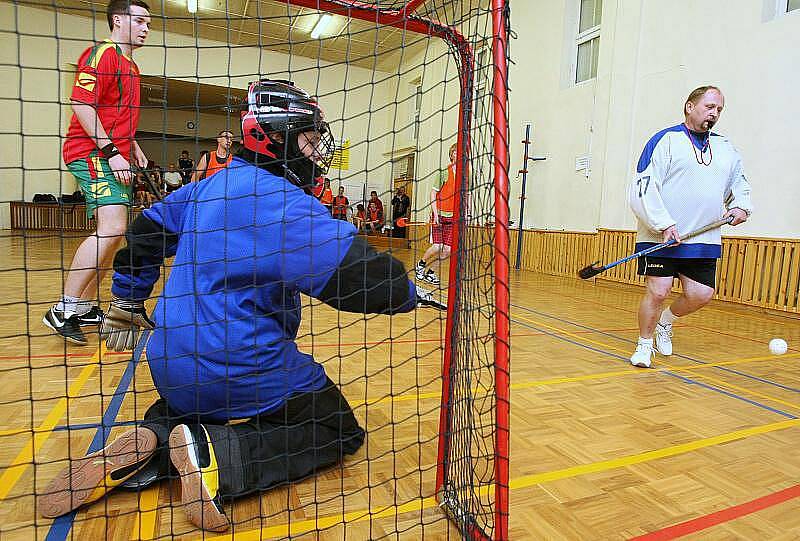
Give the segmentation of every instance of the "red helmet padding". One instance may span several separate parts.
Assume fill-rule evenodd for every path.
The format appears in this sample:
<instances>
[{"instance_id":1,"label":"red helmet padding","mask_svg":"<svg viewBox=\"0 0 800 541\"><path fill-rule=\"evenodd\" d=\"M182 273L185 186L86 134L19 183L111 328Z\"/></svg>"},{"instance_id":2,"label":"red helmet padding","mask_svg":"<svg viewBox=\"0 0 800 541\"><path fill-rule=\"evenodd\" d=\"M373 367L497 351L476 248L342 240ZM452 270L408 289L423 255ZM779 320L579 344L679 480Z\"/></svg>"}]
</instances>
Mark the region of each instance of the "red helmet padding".
<instances>
[{"instance_id":1,"label":"red helmet padding","mask_svg":"<svg viewBox=\"0 0 800 541\"><path fill-rule=\"evenodd\" d=\"M242 115L242 128L243 146L253 152L274 158L278 157L268 148L272 142L262 128L260 124L257 120L254 113L249 110Z\"/></svg>"}]
</instances>

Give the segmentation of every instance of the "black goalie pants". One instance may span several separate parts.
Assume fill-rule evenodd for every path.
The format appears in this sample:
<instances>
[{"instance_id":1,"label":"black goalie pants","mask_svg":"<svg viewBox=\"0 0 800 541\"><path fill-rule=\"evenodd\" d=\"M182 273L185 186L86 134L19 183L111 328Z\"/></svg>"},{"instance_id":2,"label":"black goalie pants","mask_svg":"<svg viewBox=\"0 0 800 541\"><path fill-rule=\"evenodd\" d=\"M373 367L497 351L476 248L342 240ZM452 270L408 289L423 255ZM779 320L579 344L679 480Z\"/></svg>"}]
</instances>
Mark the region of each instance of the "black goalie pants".
<instances>
[{"instance_id":1,"label":"black goalie pants","mask_svg":"<svg viewBox=\"0 0 800 541\"><path fill-rule=\"evenodd\" d=\"M168 443L170 431L179 424L202 425L209 435L219 467L220 497L231 498L305 478L341 461L342 457L356 452L364 442L365 432L359 425L349 405L337 386L329 379L321 390L293 395L282 408L244 421L225 425L209 423L195 417L181 417L172 413L162 398L149 408L141 425L157 433L159 449L151 464L158 469L158 478L166 477L170 471Z\"/></svg>"}]
</instances>

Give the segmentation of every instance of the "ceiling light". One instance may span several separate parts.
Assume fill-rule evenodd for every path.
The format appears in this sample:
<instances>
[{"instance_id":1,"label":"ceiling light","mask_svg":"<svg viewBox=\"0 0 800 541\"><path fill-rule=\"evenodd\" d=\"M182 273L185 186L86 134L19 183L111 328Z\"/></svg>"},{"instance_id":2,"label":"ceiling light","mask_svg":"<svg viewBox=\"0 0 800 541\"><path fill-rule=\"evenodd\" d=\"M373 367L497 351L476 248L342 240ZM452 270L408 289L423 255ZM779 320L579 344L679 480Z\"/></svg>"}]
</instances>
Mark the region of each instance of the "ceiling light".
<instances>
[{"instance_id":1,"label":"ceiling light","mask_svg":"<svg viewBox=\"0 0 800 541\"><path fill-rule=\"evenodd\" d=\"M193 14L197 12L198 2L198 0L187 0L187 8L188 12Z\"/></svg>"},{"instance_id":2,"label":"ceiling light","mask_svg":"<svg viewBox=\"0 0 800 541\"><path fill-rule=\"evenodd\" d=\"M311 37L313 39L319 39L324 32L326 31L332 20L333 16L329 14L324 14L320 16L320 17L313 29L312 28Z\"/></svg>"}]
</instances>

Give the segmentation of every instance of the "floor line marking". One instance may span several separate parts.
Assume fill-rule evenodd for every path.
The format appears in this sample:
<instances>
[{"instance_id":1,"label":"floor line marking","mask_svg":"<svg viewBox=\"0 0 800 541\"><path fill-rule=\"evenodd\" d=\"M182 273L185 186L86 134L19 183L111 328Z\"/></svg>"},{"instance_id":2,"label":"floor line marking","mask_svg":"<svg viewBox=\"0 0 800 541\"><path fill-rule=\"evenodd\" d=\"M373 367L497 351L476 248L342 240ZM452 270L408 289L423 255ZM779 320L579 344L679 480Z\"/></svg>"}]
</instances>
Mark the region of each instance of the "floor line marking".
<instances>
[{"instance_id":1,"label":"floor line marking","mask_svg":"<svg viewBox=\"0 0 800 541\"><path fill-rule=\"evenodd\" d=\"M606 308L609 308L633 314L637 312L633 310L615 305L606 304L602 302L586 298L580 298L558 292L563 297L572 299L576 301L593 303ZM696 328L719 334L753 342L763 344L763 342L747 336L722 332L717 329L709 328L702 325L694 324ZM708 308L711 310L735 316L739 314L727 312L718 309ZM764 322L778 323L779 322L775 321L765 319ZM793 351L798 351L792 347L788 348ZM791 323L780 323L782 325L788 325Z\"/></svg>"},{"instance_id":2,"label":"floor line marking","mask_svg":"<svg viewBox=\"0 0 800 541\"><path fill-rule=\"evenodd\" d=\"M135 378L138 364L150 333L150 330L143 330L122 375L116 385L112 397L103 413L101 426L97 428L94 436L85 454L87 455L100 450L105 447L110 436L114 422L124 401L128 387ZM86 512L85 508L78 508L67 514L58 517L51 523L44 541L65 541L70 534L75 518L79 512Z\"/></svg>"},{"instance_id":3,"label":"floor line marking","mask_svg":"<svg viewBox=\"0 0 800 541\"><path fill-rule=\"evenodd\" d=\"M46 417L36 429L27 431L30 435L28 441L12 462L8 466L0 477L0 502L5 499L25 472L33 463L33 456L39 452L52 433L57 423L66 412L69 399L77 396L99 365L98 362L105 351L105 345L101 344L92 357L93 362L85 366L74 381L70 385L67 390L67 396L61 397Z\"/></svg>"},{"instance_id":4,"label":"floor line marking","mask_svg":"<svg viewBox=\"0 0 800 541\"><path fill-rule=\"evenodd\" d=\"M714 382L715 385L734 389L757 396L798 409L800 409L800 404L789 402L761 392L739 386L704 374L701 377ZM580 337L573 336L570 332L562 330L534 320L518 316L515 317L531 323L535 325L539 325L570 336L577 340ZM669 371L680 372L683 368L662 361L661 365ZM696 363L696 366L705 366L709 364L688 357L682 356ZM750 375L734 371L730 372L749 377ZM599 345L603 345L603 343L589 340L584 340ZM536 314L538 312L528 309ZM621 350L607 346L611 349ZM565 321L567 324L572 322ZM580 324L575 325L583 327ZM612 335L613 338L619 338Z\"/></svg>"},{"instance_id":5,"label":"floor line marking","mask_svg":"<svg viewBox=\"0 0 800 541\"><path fill-rule=\"evenodd\" d=\"M723 366L775 360L774 355L744 358L668 369L664 368L659 368L648 371L633 368L624 370L611 371L573 376L560 377L516 383L511 385L511 390L522 390L534 387L555 385L600 379L610 379L623 376L646 375L654 373L671 371L676 372L692 372L719 366ZM384 397L372 400L361 401L351 403L352 407L370 406L390 402L400 402L440 398L441 394L438 390L425 393L404 394L392 397ZM67 426L63 425L57 426L52 430L72 430L95 429L103 425L99 423L88 423L84 424ZM0 431L0 437L30 433L31 429L9 429ZM138 420L128 420L115 422L112 427L129 426L137 424ZM784 354L781 359L786 359L800 357L800 353ZM45 430L33 429L37 432Z\"/></svg>"},{"instance_id":6,"label":"floor line marking","mask_svg":"<svg viewBox=\"0 0 800 541\"><path fill-rule=\"evenodd\" d=\"M757 391L747 388L739 386L706 374L699 374L695 377L713 382L717 385L723 386L766 399L778 403L797 409L800 409L800 404L788 401Z\"/></svg>"},{"instance_id":7,"label":"floor line marking","mask_svg":"<svg viewBox=\"0 0 800 541\"><path fill-rule=\"evenodd\" d=\"M730 391L719 385L715 386L685 377L675 373L675 368L665 364L665 370L656 372L650 371L650 373L661 373L668 376L677 378L689 384L695 385L744 402L791 419L798 418L792 414L755 401ZM557 329L549 334L556 338L574 344L574 345L628 362L628 358L612 352L594 347L583 343L577 338L569 338L561 335ZM537 327L523 323L518 323L533 329L537 329ZM644 375L648 372L645 368L641 370ZM534 321L528 320L535 324L538 324ZM601 343L594 342L596 345Z\"/></svg>"},{"instance_id":8,"label":"floor line marking","mask_svg":"<svg viewBox=\"0 0 800 541\"><path fill-rule=\"evenodd\" d=\"M160 483L156 483L155 485L143 490L140 494L138 509L134 513L134 524L131 533L131 541L141 540L142 541L148 541L154 539L156 524L158 516L158 502L160 490Z\"/></svg>"},{"instance_id":9,"label":"floor line marking","mask_svg":"<svg viewBox=\"0 0 800 541\"><path fill-rule=\"evenodd\" d=\"M800 497L800 485L795 485L780 491L774 492L747 502L694 518L690 520L632 538L630 541L667 541L698 532L723 523L732 521L739 518L774 506L796 498Z\"/></svg>"},{"instance_id":10,"label":"floor line marking","mask_svg":"<svg viewBox=\"0 0 800 541\"><path fill-rule=\"evenodd\" d=\"M600 461L516 478L509 483L509 488L515 490L564 479L602 472L687 453L693 451L776 431L789 429L800 425L800 419L793 419L744 429L677 445L609 460ZM252 541L270 538L292 536L332 527L344 522L352 524L412 512L416 512L437 506L437 501L432 497L414 499L403 504L382 506L375 509L370 508L287 523L250 531L236 531L235 541ZM232 533L226 535L202 538L209 541L233 541ZM490 487L482 487L479 491L482 495L491 492Z\"/></svg>"},{"instance_id":11,"label":"floor line marking","mask_svg":"<svg viewBox=\"0 0 800 541\"><path fill-rule=\"evenodd\" d=\"M562 318L524 306L512 304L513 307L545 317L557 320L563 323L584 329L587 329L624 342L632 344L636 342L632 340L613 334L611 330L601 330L563 318ZM800 389L795 388L763 378L742 372L722 368L721 370L777 387L796 393L800 393ZM703 364L707 362L687 355L679 354L673 355L699 364ZM724 335L727 333L716 331L708 331ZM793 350L796 354L799 351Z\"/></svg>"}]
</instances>

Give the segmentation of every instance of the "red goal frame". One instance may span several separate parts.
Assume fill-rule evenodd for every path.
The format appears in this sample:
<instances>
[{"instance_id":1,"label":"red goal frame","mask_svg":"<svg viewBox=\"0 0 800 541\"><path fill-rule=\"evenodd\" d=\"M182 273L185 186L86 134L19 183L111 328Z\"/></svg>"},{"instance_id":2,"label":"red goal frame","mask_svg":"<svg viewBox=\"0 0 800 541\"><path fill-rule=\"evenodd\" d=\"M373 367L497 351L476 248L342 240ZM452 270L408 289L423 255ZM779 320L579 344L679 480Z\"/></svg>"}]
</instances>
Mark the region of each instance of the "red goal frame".
<instances>
[{"instance_id":1,"label":"red goal frame","mask_svg":"<svg viewBox=\"0 0 800 541\"><path fill-rule=\"evenodd\" d=\"M495 495L494 540L508 540L509 473L510 339L509 254L509 209L507 96L508 92L508 0L491 0L493 37L492 42L493 68L493 160L495 215L494 231L495 235L495 359L494 366L496 401L496 424L494 447L495 458L494 489ZM474 60L472 47L458 29L433 20L414 15L414 11L427 0L408 0L401 9L381 8L371 3L354 0L281 0L291 6L310 8L440 38L446 41L459 55L459 72L461 99L457 137L458 153L456 176L459 186L456 192L454 222L459 224L460 198L470 151L471 102L473 87ZM451 265L448 296L453 302L448 303L442 377L442 398L436 484L437 495L444 484L445 463L449 444L449 405L451 360L459 310L456 305L457 265ZM471 539L487 539L486 534L478 527L465 532ZM459 228L454 228L452 252L458 254Z\"/></svg>"}]
</instances>

